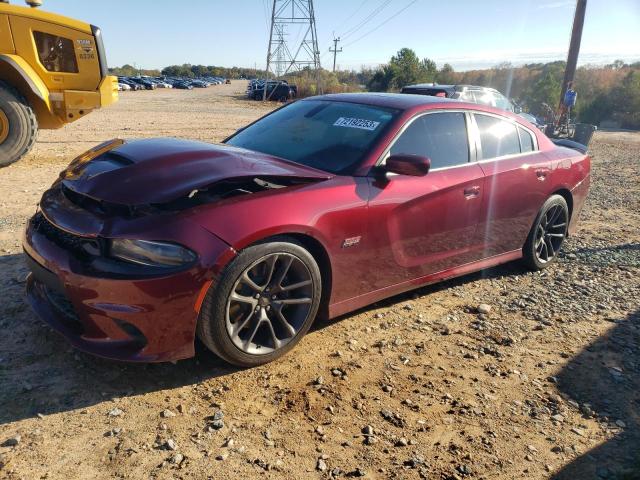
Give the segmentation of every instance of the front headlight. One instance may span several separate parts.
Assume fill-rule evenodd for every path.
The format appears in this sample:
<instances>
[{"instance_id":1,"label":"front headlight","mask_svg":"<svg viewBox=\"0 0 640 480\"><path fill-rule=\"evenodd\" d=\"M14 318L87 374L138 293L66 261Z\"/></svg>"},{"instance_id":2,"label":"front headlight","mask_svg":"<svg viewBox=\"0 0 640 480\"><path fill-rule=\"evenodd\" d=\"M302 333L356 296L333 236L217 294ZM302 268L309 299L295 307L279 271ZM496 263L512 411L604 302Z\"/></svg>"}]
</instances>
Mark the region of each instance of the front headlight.
<instances>
[{"instance_id":1,"label":"front headlight","mask_svg":"<svg viewBox=\"0 0 640 480\"><path fill-rule=\"evenodd\" d=\"M152 266L169 267L174 267L192 263L196 258L196 254L192 251L182 246L170 243L143 240L121 239L112 239L110 246L110 256L116 258L133 263Z\"/></svg>"}]
</instances>

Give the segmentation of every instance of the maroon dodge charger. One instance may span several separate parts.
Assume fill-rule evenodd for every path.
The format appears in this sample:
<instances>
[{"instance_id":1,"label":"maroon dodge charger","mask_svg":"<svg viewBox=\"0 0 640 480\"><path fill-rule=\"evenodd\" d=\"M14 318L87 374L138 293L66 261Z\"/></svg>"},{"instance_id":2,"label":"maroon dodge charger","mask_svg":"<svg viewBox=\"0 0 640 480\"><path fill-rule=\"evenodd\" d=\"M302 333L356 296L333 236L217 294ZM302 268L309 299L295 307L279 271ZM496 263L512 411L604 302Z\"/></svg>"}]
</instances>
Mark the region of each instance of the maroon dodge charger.
<instances>
[{"instance_id":1,"label":"maroon dodge charger","mask_svg":"<svg viewBox=\"0 0 640 480\"><path fill-rule=\"evenodd\" d=\"M590 160L584 152L556 145L525 119L495 108L435 97L388 94L345 94L314 97L288 104L235 133L220 145L173 139L112 140L77 157L45 193L25 233L24 248L31 273L27 283L28 297L35 311L79 349L108 358L143 362L172 361L193 356L196 335L212 351L234 365L251 366L271 361L294 347L318 316L335 317L393 295L424 285L520 258L532 269L543 269L555 259L565 237L573 231L589 188Z\"/></svg>"}]
</instances>

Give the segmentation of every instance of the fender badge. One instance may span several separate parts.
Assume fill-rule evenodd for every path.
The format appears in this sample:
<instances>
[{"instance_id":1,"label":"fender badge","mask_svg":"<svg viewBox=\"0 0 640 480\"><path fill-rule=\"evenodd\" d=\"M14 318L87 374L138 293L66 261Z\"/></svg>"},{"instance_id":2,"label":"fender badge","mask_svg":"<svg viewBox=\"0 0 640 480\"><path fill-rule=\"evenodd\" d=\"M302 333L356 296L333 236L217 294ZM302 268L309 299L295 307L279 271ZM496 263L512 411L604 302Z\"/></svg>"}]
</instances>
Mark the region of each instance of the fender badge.
<instances>
[{"instance_id":1,"label":"fender badge","mask_svg":"<svg viewBox=\"0 0 640 480\"><path fill-rule=\"evenodd\" d=\"M361 236L356 236L358 237L353 237L347 238L343 241L342 246L342 248L346 248L350 247L355 246L360 243L361 239Z\"/></svg>"}]
</instances>

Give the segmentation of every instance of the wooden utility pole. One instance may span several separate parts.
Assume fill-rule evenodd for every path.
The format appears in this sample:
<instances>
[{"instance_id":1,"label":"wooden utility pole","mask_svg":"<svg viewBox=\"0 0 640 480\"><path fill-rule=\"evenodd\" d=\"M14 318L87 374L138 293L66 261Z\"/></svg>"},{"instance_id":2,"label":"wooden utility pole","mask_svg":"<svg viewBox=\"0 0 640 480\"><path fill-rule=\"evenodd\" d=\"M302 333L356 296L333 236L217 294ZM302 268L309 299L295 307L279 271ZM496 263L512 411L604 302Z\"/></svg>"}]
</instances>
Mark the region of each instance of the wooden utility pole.
<instances>
[{"instance_id":1,"label":"wooden utility pole","mask_svg":"<svg viewBox=\"0 0 640 480\"><path fill-rule=\"evenodd\" d=\"M561 106L568 87L569 83L573 82L576 70L582 35L586 9L587 0L577 0L577 1L573 24L570 44L565 72L560 99Z\"/></svg>"},{"instance_id":2,"label":"wooden utility pole","mask_svg":"<svg viewBox=\"0 0 640 480\"><path fill-rule=\"evenodd\" d=\"M339 38L334 38L333 43L334 41L334 47L332 50L331 48L328 50L334 54L333 59L333 72L337 71L336 70L336 59L337 53L343 52L342 48L338 49L337 46L338 42L340 42L340 38L338 37Z\"/></svg>"}]
</instances>

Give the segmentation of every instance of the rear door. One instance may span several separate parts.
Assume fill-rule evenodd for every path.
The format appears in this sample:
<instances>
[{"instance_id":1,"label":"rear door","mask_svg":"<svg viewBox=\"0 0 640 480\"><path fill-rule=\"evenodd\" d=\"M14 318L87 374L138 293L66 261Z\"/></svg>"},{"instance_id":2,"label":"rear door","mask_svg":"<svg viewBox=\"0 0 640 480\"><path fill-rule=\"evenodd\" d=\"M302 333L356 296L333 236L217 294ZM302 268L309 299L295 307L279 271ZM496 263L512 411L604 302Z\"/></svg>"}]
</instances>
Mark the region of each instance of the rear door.
<instances>
[{"instance_id":1,"label":"rear door","mask_svg":"<svg viewBox=\"0 0 640 480\"><path fill-rule=\"evenodd\" d=\"M476 229L482 210L484 174L475 158L475 143L469 143L468 125L471 120L465 112L446 111L424 114L410 121L403 131L392 143L387 154L415 154L429 157L432 163L430 172L422 177L389 174L372 177L369 204L369 237L375 249L376 268L371 270L371 277L375 279L374 288L380 288L445 270L478 259L481 251L476 242Z\"/></svg>"},{"instance_id":2,"label":"rear door","mask_svg":"<svg viewBox=\"0 0 640 480\"><path fill-rule=\"evenodd\" d=\"M485 245L484 258L522 248L537 212L546 199L550 162L538 149L535 134L508 117L476 112L473 116L472 127L475 131L479 163L485 175L485 193L482 204L482 213L477 232L478 237L477 242Z\"/></svg>"}]
</instances>

